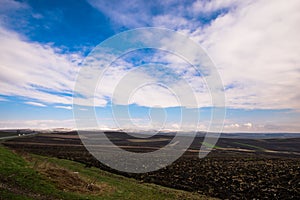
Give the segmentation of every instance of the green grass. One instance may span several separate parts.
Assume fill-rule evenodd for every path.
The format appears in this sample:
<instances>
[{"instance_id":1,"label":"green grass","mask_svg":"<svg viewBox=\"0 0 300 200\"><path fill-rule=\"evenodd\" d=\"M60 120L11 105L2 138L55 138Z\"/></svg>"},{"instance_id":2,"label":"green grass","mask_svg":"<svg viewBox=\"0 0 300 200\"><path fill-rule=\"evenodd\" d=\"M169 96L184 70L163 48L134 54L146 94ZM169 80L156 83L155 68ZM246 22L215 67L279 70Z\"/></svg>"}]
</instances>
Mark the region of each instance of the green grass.
<instances>
[{"instance_id":1,"label":"green grass","mask_svg":"<svg viewBox=\"0 0 300 200\"><path fill-rule=\"evenodd\" d=\"M83 164L67 160L30 154L21 156L2 146L0 146L0 181L0 199L38 199L42 197L45 199L114 199L208 199L207 197L196 194L178 190L167 188L153 184L141 183L137 180L128 178L103 171L97 168L86 168ZM56 183L42 173L41 169L45 170L48 167L53 167L65 170L70 174L75 173L88 183L93 183L99 186L105 186L101 194L93 194L65 191L59 188Z\"/></svg>"},{"instance_id":2,"label":"green grass","mask_svg":"<svg viewBox=\"0 0 300 200\"><path fill-rule=\"evenodd\" d=\"M0 145L0 178L1 182L0 193L0 197L3 199L35 199L37 195L46 196L51 196L54 198L71 197L69 198L75 197L71 194L67 194L57 190L54 185L45 179L36 171L20 156L16 154L4 147Z\"/></svg>"},{"instance_id":3,"label":"green grass","mask_svg":"<svg viewBox=\"0 0 300 200\"><path fill-rule=\"evenodd\" d=\"M265 149L261 147L253 145L243 143L237 142L233 142L236 144L247 147L253 148L261 151L265 151Z\"/></svg>"},{"instance_id":4,"label":"green grass","mask_svg":"<svg viewBox=\"0 0 300 200\"><path fill-rule=\"evenodd\" d=\"M220 147L215 145L213 145L211 144L206 142L201 142L202 144L203 145L209 148L217 149L222 147Z\"/></svg>"}]
</instances>

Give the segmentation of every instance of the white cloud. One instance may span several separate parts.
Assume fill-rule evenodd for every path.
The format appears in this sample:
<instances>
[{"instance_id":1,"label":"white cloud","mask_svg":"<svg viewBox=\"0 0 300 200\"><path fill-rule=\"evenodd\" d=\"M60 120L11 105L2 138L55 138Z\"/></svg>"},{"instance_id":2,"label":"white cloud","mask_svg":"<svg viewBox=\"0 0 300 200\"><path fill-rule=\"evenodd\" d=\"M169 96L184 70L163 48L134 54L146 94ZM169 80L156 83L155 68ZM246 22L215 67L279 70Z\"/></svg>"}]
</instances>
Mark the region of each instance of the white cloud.
<instances>
[{"instance_id":1,"label":"white cloud","mask_svg":"<svg viewBox=\"0 0 300 200\"><path fill-rule=\"evenodd\" d=\"M208 26L194 33L194 39L198 41L204 46L211 57L216 64L225 86L233 86L226 91L228 106L236 108L248 108L281 109L288 108L299 109L300 85L298 83L300 76L300 58L298 52L300 52L300 41L299 39L300 29L298 25L300 21L300 2L296 0L292 0L287 4L282 1L279 0L275 1L254 1L250 4L243 4L224 15L219 17Z\"/></svg>"},{"instance_id":2,"label":"white cloud","mask_svg":"<svg viewBox=\"0 0 300 200\"><path fill-rule=\"evenodd\" d=\"M41 103L35 102L25 102L25 104L36 106L41 107L46 107L46 105Z\"/></svg>"},{"instance_id":3,"label":"white cloud","mask_svg":"<svg viewBox=\"0 0 300 200\"><path fill-rule=\"evenodd\" d=\"M232 124L226 125L224 127L225 129L230 128L238 128L241 126L239 124L235 123L236 124Z\"/></svg>"},{"instance_id":4,"label":"white cloud","mask_svg":"<svg viewBox=\"0 0 300 200\"><path fill-rule=\"evenodd\" d=\"M254 132L263 133L288 132L299 132L299 131L300 126L295 123L285 123L279 122L281 123L272 122L268 122L252 123L248 122L246 123L225 123L223 130L223 132Z\"/></svg>"},{"instance_id":5,"label":"white cloud","mask_svg":"<svg viewBox=\"0 0 300 200\"><path fill-rule=\"evenodd\" d=\"M300 20L299 7L299 1L291 0L287 5L281 1L274 1L270 2L264 1L241 2L232 0L233 1L198 1L184 7L178 7L178 15L175 21L173 17L175 12L173 8L156 16L152 16L149 10L143 14L138 23L145 24L145 20L158 25L167 26L180 25L179 29L183 31L190 28L194 21L181 15L189 10L194 10L194 15L199 15L203 12L210 12L225 8L229 9L228 13L219 16L209 25L190 31L192 38L202 44L216 64L226 88L227 106L234 108L254 108L273 109L286 108L299 109L300 88L298 82L300 75L299 65L300 59L297 53L300 49L299 35L300 31L298 24ZM77 55L60 54L59 49L52 48L51 46L27 41L19 35L0 26L1 51L0 60L0 91L1 95L28 97L43 103L59 103L67 105L72 105L72 97L59 94L67 93L71 94L78 69L77 64L81 58ZM126 66L120 66L107 73L101 88L96 94L96 101L98 106L105 106L107 102L106 97L111 97L115 86L126 71ZM171 102L172 95L162 94L156 87L152 87L153 95L165 100L164 106ZM198 88L202 83L191 73L183 76L194 88ZM210 105L210 95L198 91L197 98L204 106ZM153 98L138 98L139 94L135 99L135 103L146 106L153 106ZM129 5L123 5L121 15L126 19L131 17ZM180 74L180 68L177 57L170 56L169 60ZM100 9L110 8L110 4L97 4L93 2L94 6ZM83 99L76 102L82 105L90 105ZM174 3L170 2L162 5L163 10ZM108 15L115 16L116 12L107 9ZM142 7L144 3L137 3L133 9ZM132 20L138 19L134 16ZM176 105L172 102L170 106Z\"/></svg>"},{"instance_id":6,"label":"white cloud","mask_svg":"<svg viewBox=\"0 0 300 200\"><path fill-rule=\"evenodd\" d=\"M72 106L54 106L55 108L59 108L68 110L72 110Z\"/></svg>"},{"instance_id":7,"label":"white cloud","mask_svg":"<svg viewBox=\"0 0 300 200\"><path fill-rule=\"evenodd\" d=\"M251 129L253 126L253 124L249 122L245 123L242 123L238 124L240 123L225 124L224 127L225 130L251 130Z\"/></svg>"},{"instance_id":8,"label":"white cloud","mask_svg":"<svg viewBox=\"0 0 300 200\"><path fill-rule=\"evenodd\" d=\"M199 104L202 107L211 105L211 98L206 87L204 80L198 76L193 76L198 72L193 68L189 68L189 63L175 55L158 52L148 60L144 58L150 55L142 55L141 60L152 63L152 65L148 65L137 67L130 63L128 63L121 59L116 60L114 64L108 68L102 73L95 92L96 101L95 101L98 106L106 105L106 100L111 99L115 103L120 105L135 104L148 107L173 107L177 106L194 107L198 107ZM91 80L90 76L97 74L91 68L92 73L88 72L89 76L81 76L79 77L86 77L79 81L85 85L83 88L92 88L87 84ZM136 59L141 58L134 54L130 55ZM164 65L160 65L154 62L164 62ZM79 99L76 99L76 104L78 104ZM95 83L91 82L89 83L93 85ZM94 66L93 62L90 66ZM84 89L82 92L85 93Z\"/></svg>"},{"instance_id":9,"label":"white cloud","mask_svg":"<svg viewBox=\"0 0 300 200\"><path fill-rule=\"evenodd\" d=\"M170 15L166 14L168 15L162 15L154 16L152 19L152 25L156 27L171 27L174 29L178 30L191 28L195 27L195 24L191 23L190 22L189 20L183 17L178 16L174 15Z\"/></svg>"},{"instance_id":10,"label":"white cloud","mask_svg":"<svg viewBox=\"0 0 300 200\"><path fill-rule=\"evenodd\" d=\"M138 1L140 0L124 1L117 1L113 0L111 1L107 1L89 0L88 2L93 6L111 18L112 22L117 22L117 24L135 26L140 26L148 22L150 17L150 11L151 1L146 2Z\"/></svg>"},{"instance_id":11,"label":"white cloud","mask_svg":"<svg viewBox=\"0 0 300 200\"><path fill-rule=\"evenodd\" d=\"M73 119L68 119L64 120L0 120L0 128L3 129L15 129L17 128L32 129L36 128L37 129L59 128L61 127L66 128L73 128L75 127L75 123Z\"/></svg>"},{"instance_id":12,"label":"white cloud","mask_svg":"<svg viewBox=\"0 0 300 200\"><path fill-rule=\"evenodd\" d=\"M298 83L300 78L300 42L299 38L300 32L300 2L296 0L291 0L287 3L280 0L267 1L263 0L246 1L228 0L209 0L183 4L173 1L159 1L155 2L133 1L129 3L125 1L112 2L104 1L90 1L93 6L101 11L117 24L129 27L150 26L159 26L175 29L185 34L189 34L196 41L204 47L216 65L226 88L227 106L232 108L255 109L289 109L300 110L300 87ZM64 54L60 49L47 45L29 41L25 37L5 28L2 21L6 19L0 17L0 32L0 95L24 97L29 105L44 106L51 104L64 104L55 108L71 109L73 88L78 70L78 64L82 58L77 54ZM204 82L197 77L179 58L173 55L164 56L156 55L152 61L161 59L170 63L167 67L174 70L179 75L195 90L198 103L202 106L208 106L212 103ZM115 99L120 104L134 103L144 106L156 106L169 107L179 105L173 94L157 86L145 86L135 93L130 101L123 101L122 96ZM120 60L119 66L106 71L95 95L96 106L105 106L114 93L115 88L123 77L129 70L130 64ZM273 123L264 125L247 122L240 123L233 122L226 124L225 130L270 130L280 126ZM0 11L24 9L28 8L26 4L13 1L3 1L11 3L4 7L0 7ZM145 74L141 73L135 76L136 82L146 80L150 83L159 79L151 78ZM87 99L78 97L76 103L90 107L93 97L88 95ZM171 81L176 82L170 88L180 90L184 95L186 85L181 82ZM179 45L184 52L185 46L172 38L168 41L170 45ZM207 25L198 19L203 15L210 21ZM216 19L210 18L211 13L222 12ZM151 10L160 6L160 12L154 15ZM94 69L91 74L97 74L100 70Z\"/></svg>"},{"instance_id":13,"label":"white cloud","mask_svg":"<svg viewBox=\"0 0 300 200\"><path fill-rule=\"evenodd\" d=\"M17 96L24 97L47 103L53 103L72 104L72 98L68 96L64 96L63 93L67 93L72 94L74 83L78 69L77 64L81 59L79 55L74 54L68 55L59 53L59 50L48 45L43 45L33 42L28 42L23 38L14 32L8 30L1 26L0 27L0 40L1 44L0 49L0 68L1 72L0 77L0 94L10 96Z\"/></svg>"},{"instance_id":14,"label":"white cloud","mask_svg":"<svg viewBox=\"0 0 300 200\"><path fill-rule=\"evenodd\" d=\"M171 91L166 88L162 87L158 85L147 85L145 86L140 88L133 93L130 99L128 99L130 104L135 103L141 106L154 107L172 107L179 106L180 104L177 99L176 95L174 95Z\"/></svg>"},{"instance_id":15,"label":"white cloud","mask_svg":"<svg viewBox=\"0 0 300 200\"><path fill-rule=\"evenodd\" d=\"M206 13L218 11L222 9L229 9L236 6L240 4L247 4L245 3L250 1L249 0L245 0L241 1L237 0L197 0L191 5L190 10L194 15L199 15L199 13Z\"/></svg>"},{"instance_id":16,"label":"white cloud","mask_svg":"<svg viewBox=\"0 0 300 200\"><path fill-rule=\"evenodd\" d=\"M300 59L299 55L300 49L300 42L299 38L300 32L300 1L292 0L287 3L281 0L268 1L264 0L243 1L231 0L212 0L210 1L196 1L192 3L179 3L175 1L158 1L151 3L135 2L133 6L129 5L121 5L116 7L114 3L105 3L97 1L90 1L93 6L106 14L116 23L130 28L142 26L161 26L178 30L183 33L188 34L196 41L203 46L216 65L226 88L227 106L233 108L256 109L292 109L299 110L300 87L298 83L300 78ZM198 18L202 16L209 20L209 24L203 24ZM153 13L151 9L159 6L159 12ZM214 19L212 13L222 13ZM176 45L176 40L171 43Z\"/></svg>"},{"instance_id":17,"label":"white cloud","mask_svg":"<svg viewBox=\"0 0 300 200\"><path fill-rule=\"evenodd\" d=\"M56 108L71 109L72 97L70 96L73 92L75 81L79 67L77 66L81 59L80 55L72 54L64 54L60 53L60 49L54 48L50 46L28 41L20 35L1 26L0 27L0 40L2 45L0 48L0 69L2 72L0 75L0 94L10 96L17 96L32 99L30 102L36 101L41 102L34 104L37 106L43 104L63 104L67 106ZM133 65L120 59L117 67L110 68L103 76L100 81L98 89L95 94L95 101L92 102L93 96L85 97L76 97L76 104L88 106L94 105L97 106L105 106L107 103L107 99L113 96L115 87L119 84L122 77L128 73L129 69L132 69ZM173 94L167 93L161 88L154 86L144 88L137 94L131 103L135 103L144 106L158 106L167 107L180 106ZM172 65L166 66L176 71L177 75L184 76L191 79L189 83L199 86L199 81L193 81L193 77L187 75L191 70L184 69L184 64L181 59L173 55L166 55L159 58L162 60L170 61ZM80 91L82 95L86 95L84 90L89 83L95 81L90 78L92 75L97 80L95 76L101 71L97 68L92 70L82 81L83 85ZM150 76L145 73L140 73L130 76L137 81L145 81L152 82L159 81L148 77ZM187 85L176 83L173 87L184 90ZM115 98L115 103L128 104L128 98L125 103L119 98ZM129 86L127 81L123 86ZM105 62L102 58L99 62ZM203 100L203 94L201 98L196 97ZM106 60L110 55L106 56ZM180 73L185 71L185 74ZM95 102L95 104L90 103Z\"/></svg>"},{"instance_id":18,"label":"white cloud","mask_svg":"<svg viewBox=\"0 0 300 200\"><path fill-rule=\"evenodd\" d=\"M246 126L245 127L251 128L252 127L252 123L249 122L242 125Z\"/></svg>"},{"instance_id":19,"label":"white cloud","mask_svg":"<svg viewBox=\"0 0 300 200\"><path fill-rule=\"evenodd\" d=\"M10 11L9 12L18 10L23 9L27 9L28 7L28 5L22 2L22 3L17 1L11 0L1 0L1 4L6 6L1 6L0 8L0 12L6 12Z\"/></svg>"}]
</instances>

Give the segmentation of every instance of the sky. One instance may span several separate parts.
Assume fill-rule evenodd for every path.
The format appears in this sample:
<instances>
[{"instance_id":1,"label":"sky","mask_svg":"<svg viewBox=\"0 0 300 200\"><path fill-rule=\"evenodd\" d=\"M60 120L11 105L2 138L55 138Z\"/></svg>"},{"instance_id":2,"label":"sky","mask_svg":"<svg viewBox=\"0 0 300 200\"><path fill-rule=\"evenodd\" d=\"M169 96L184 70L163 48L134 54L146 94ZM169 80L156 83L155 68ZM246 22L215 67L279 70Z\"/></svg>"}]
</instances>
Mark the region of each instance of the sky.
<instances>
[{"instance_id":1,"label":"sky","mask_svg":"<svg viewBox=\"0 0 300 200\"><path fill-rule=\"evenodd\" d=\"M279 0L223 0L177 1L173 0L159 1L127 0L123 1L81 0L48 1L30 0L22 1L0 0L0 128L50 128L61 127L76 128L73 116L73 93L77 77L85 59L98 44L115 35L132 29L146 27L157 27L170 29L186 36L201 46L213 62L223 82L226 99L226 113L223 132L300 132L300 36L300 0L285 1ZM176 130L180 127L180 109L186 105L179 105L174 96L168 89L157 85L146 85L137 90L127 102L119 102L112 99L115 88L125 74L138 66L144 65L144 71L167 78L171 85L175 83L180 86L180 80L186 80L195 92L198 106L191 108L200 113L198 130L209 130L212 106L209 92L205 86L205 81L195 73L189 64L174 54L152 49L144 49L121 57L113 63L111 69L105 73L98 86L95 109L99 128L147 129L156 128ZM122 119L122 124L116 124L112 110L113 106L125 106L132 119ZM187 122L193 119L187 119L183 130L196 129ZM143 73L134 76L143 79L147 76ZM80 106L87 106L84 101L80 101ZM176 76L170 76L171 71L175 72Z\"/></svg>"}]
</instances>

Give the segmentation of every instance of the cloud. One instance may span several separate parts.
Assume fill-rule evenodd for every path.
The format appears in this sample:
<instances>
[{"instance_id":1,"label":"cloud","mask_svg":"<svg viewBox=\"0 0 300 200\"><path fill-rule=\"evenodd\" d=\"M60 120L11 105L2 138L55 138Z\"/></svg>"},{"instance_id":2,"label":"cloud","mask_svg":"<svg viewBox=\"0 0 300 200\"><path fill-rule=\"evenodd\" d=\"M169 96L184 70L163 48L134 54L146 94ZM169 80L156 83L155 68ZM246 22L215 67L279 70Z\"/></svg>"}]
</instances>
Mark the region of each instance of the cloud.
<instances>
[{"instance_id":1,"label":"cloud","mask_svg":"<svg viewBox=\"0 0 300 200\"><path fill-rule=\"evenodd\" d=\"M59 108L63 109L72 110L72 106L54 106L55 108Z\"/></svg>"},{"instance_id":2,"label":"cloud","mask_svg":"<svg viewBox=\"0 0 300 200\"><path fill-rule=\"evenodd\" d=\"M0 75L0 95L15 96L23 98L30 102L37 101L41 103L29 103L32 105L41 106L41 104L63 104L66 106L54 106L57 108L71 109L73 90L77 74L82 57L77 54L72 54L62 53L62 50L47 44L42 44L30 41L25 37L0 25L0 40L1 44L0 51L0 69L2 72ZM87 77L83 79L83 88L75 98L76 104L88 106L106 106L108 99L112 98L116 86L124 75L134 66L124 60L120 59L117 67L113 68L105 73L101 80L99 90L96 91L95 96L85 96L85 85L91 81L90 76L99 73L100 69L93 69ZM116 98L116 103L121 102L121 104L135 103L142 106L156 106L171 107L181 105L174 101L174 96L163 91L156 86L143 88L144 94L135 95L134 101L128 102L127 100L125 103ZM139 75L135 75L135 79L144 80L147 74L140 73ZM182 66L176 70L183 70ZM153 98L144 98L148 95ZM112 55L107 55L106 58ZM94 102L92 99L95 97ZM99 62L103 62L101 59Z\"/></svg>"},{"instance_id":3,"label":"cloud","mask_svg":"<svg viewBox=\"0 0 300 200\"><path fill-rule=\"evenodd\" d=\"M155 26L171 28L182 31L183 29L189 32L198 28L205 23L209 22L210 20L214 19L215 15L221 14L227 10L235 7L240 4L245 4L251 0L244 0L243 2L236 0L203 0L182 2L173 0L167 1L161 1L157 0L149 1L141 1L137 0L131 1L118 1L114 0L110 1L100 0L89 0L88 2L94 7L109 17L113 24L117 26L124 26L130 28L134 28L148 26Z\"/></svg>"},{"instance_id":4,"label":"cloud","mask_svg":"<svg viewBox=\"0 0 300 200\"><path fill-rule=\"evenodd\" d=\"M126 58L122 57L115 60L113 64L104 71L99 78L97 87L95 93L96 101L100 107L113 100L113 103L121 105L136 104L140 106L151 107L174 107L178 106L193 107L198 107L197 102L202 107L211 105L211 98L206 87L205 82L194 68L190 67L190 64L178 56L158 51L150 53L133 53L126 54ZM86 89L92 88L88 84L94 84L91 77L96 76L97 71L94 71L93 66L98 65L100 61L93 61L85 68L89 71L82 74L77 82L84 86L78 89L79 92L88 96L91 96L86 93ZM138 60L139 63L129 63L133 60ZM79 98L74 102L78 105ZM104 61L101 58L102 66ZM148 63L145 65L140 63ZM91 93L95 92L92 90Z\"/></svg>"},{"instance_id":5,"label":"cloud","mask_svg":"<svg viewBox=\"0 0 300 200\"><path fill-rule=\"evenodd\" d=\"M216 65L226 88L227 106L232 108L255 109L290 109L299 110L300 87L298 83L300 78L299 61L300 44L299 39L300 30L298 25L300 20L299 1L291 0L288 4L278 0L270 1L241 1L231 0L223 1L213 0L211 1L196 1L184 4L173 1L133 1L129 3L125 1L118 1L119 6L115 6L116 1L89 1L93 6L105 14L116 24L132 28L142 26L157 26L175 29L189 36L203 46ZM49 44L42 44L30 41L25 37L5 27L1 21L0 26L0 71L0 95L22 97L31 104L52 105L57 108L71 109L73 88L82 58L80 54L69 54ZM180 106L173 94L156 85L149 85L141 88L132 95L130 101L123 101L122 97L113 96L115 88L133 66L121 59L117 66L107 71L100 81L95 95L96 101L90 101L93 97L89 96L83 99L84 91L76 97L79 105L91 106L90 102L96 102L95 106L106 106L111 98L122 105L130 103L145 106L153 107L157 106L166 107ZM173 55L154 54L150 61L156 61L160 60L167 63L166 68L175 71L175 76L180 76L193 88L200 107L211 106L211 98L203 80L195 75L194 71L179 58ZM186 92L186 84L175 79L170 76L163 76L159 78L169 83L170 88L179 91ZM149 83L157 81L159 77L149 78L146 73L159 75L157 71L149 71L135 76L136 81L148 79ZM228 129L234 127L253 130L258 127L248 122L227 124ZM26 5L11 1L11 9L27 9ZM185 47L175 41L170 44ZM61 103L62 106L54 106ZM98 73L97 69L93 73Z\"/></svg>"},{"instance_id":6,"label":"cloud","mask_svg":"<svg viewBox=\"0 0 300 200\"><path fill-rule=\"evenodd\" d=\"M40 43L26 41L26 39L14 32L0 26L0 40L1 44L0 49L0 68L1 72L0 77L0 94L8 96L17 96L39 101L45 103L53 103L72 104L72 97L71 97L78 68L77 66L81 59L80 55L72 54L62 54L59 49L46 45L38 44Z\"/></svg>"},{"instance_id":7,"label":"cloud","mask_svg":"<svg viewBox=\"0 0 300 200\"><path fill-rule=\"evenodd\" d=\"M300 43L299 39L300 29L298 25L300 21L300 1L292 0L287 4L280 0L269 1L259 0L254 1L220 0L212 0L210 1L200 1L181 3L174 1L157 1L150 3L142 1L135 2L131 5L124 2L115 7L116 2L106 3L99 1L89 1L93 6L110 17L114 23L131 28L143 26L160 26L173 29L188 35L205 49L216 65L226 89L227 106L231 108L256 109L292 109L299 110L300 85L298 83L300 78L299 61ZM176 45L175 39L172 44Z\"/></svg>"},{"instance_id":8,"label":"cloud","mask_svg":"<svg viewBox=\"0 0 300 200\"><path fill-rule=\"evenodd\" d=\"M236 130L234 129L239 130L244 130L244 129L248 130L246 129L250 130L253 126L253 124L249 122L242 124L237 123L227 124L224 126L225 130L227 129L228 130Z\"/></svg>"},{"instance_id":9,"label":"cloud","mask_svg":"<svg viewBox=\"0 0 300 200\"><path fill-rule=\"evenodd\" d=\"M62 127L65 128L74 128L75 126L74 120L72 119L68 119L64 120L0 120L0 128L3 129L12 129L21 128L28 129L26 128L32 129L34 128L39 129L58 128Z\"/></svg>"},{"instance_id":10,"label":"cloud","mask_svg":"<svg viewBox=\"0 0 300 200\"><path fill-rule=\"evenodd\" d=\"M242 2L238 0L197 0L191 5L190 10L194 15L199 15L199 13L205 13L214 12L223 9L229 9L238 5L239 4L247 2L250 2L247 0L245 0Z\"/></svg>"},{"instance_id":11,"label":"cloud","mask_svg":"<svg viewBox=\"0 0 300 200\"><path fill-rule=\"evenodd\" d=\"M245 127L251 128L252 127L252 123L249 122L242 125L246 126Z\"/></svg>"},{"instance_id":12,"label":"cloud","mask_svg":"<svg viewBox=\"0 0 300 200\"><path fill-rule=\"evenodd\" d=\"M290 123L278 122L280 123L272 122L266 122L252 123L249 122L245 123L225 123L223 130L223 132L250 132L267 133L271 133L280 132L278 133L287 132L299 132L299 130L300 126L295 123Z\"/></svg>"},{"instance_id":13,"label":"cloud","mask_svg":"<svg viewBox=\"0 0 300 200\"><path fill-rule=\"evenodd\" d=\"M128 1L104 1L90 0L89 3L96 8L102 11L105 15L109 16L113 23L114 22L118 22L118 24L132 24L133 26L137 26L143 24L144 24L148 21L149 17L149 13L145 13L145 9L141 10L140 7L141 4L145 4L138 0ZM139 16L138 18L136 17Z\"/></svg>"},{"instance_id":14,"label":"cloud","mask_svg":"<svg viewBox=\"0 0 300 200\"><path fill-rule=\"evenodd\" d=\"M225 86L233 86L225 92L228 100L227 105L234 108L240 108L281 109L287 108L300 109L299 98L300 87L298 83L300 76L299 68L300 58L297 52L300 52L300 44L299 39L300 29L298 25L300 21L300 2L292 0L289 4L285 4L281 1L254 1L248 4L242 4L237 9L233 9L226 14L219 17L206 27L194 33L194 39L201 43L205 48L215 63L223 80Z\"/></svg>"},{"instance_id":15,"label":"cloud","mask_svg":"<svg viewBox=\"0 0 300 200\"><path fill-rule=\"evenodd\" d=\"M25 102L25 104L36 106L41 107L46 107L46 105L41 103L35 102Z\"/></svg>"},{"instance_id":16,"label":"cloud","mask_svg":"<svg viewBox=\"0 0 300 200\"><path fill-rule=\"evenodd\" d=\"M152 26L162 26L167 25L170 29L171 23L175 29L175 27L179 28L187 25L191 28L195 26L201 24L194 19L192 24L187 21L192 18L192 12L187 12L187 5L179 1L161 1L157 0L151 1L141 1L137 0L129 1L120 1L114 0L110 1L100 0L89 0L88 2L94 7L104 14L109 17L113 25L120 27L135 28L139 27ZM184 18L188 16L189 19Z\"/></svg>"},{"instance_id":17,"label":"cloud","mask_svg":"<svg viewBox=\"0 0 300 200\"><path fill-rule=\"evenodd\" d=\"M0 8L0 12L3 13L9 11L9 12L18 10L23 9L27 9L29 6L27 4L12 0L1 0L1 4L6 6L1 6Z\"/></svg>"}]
</instances>

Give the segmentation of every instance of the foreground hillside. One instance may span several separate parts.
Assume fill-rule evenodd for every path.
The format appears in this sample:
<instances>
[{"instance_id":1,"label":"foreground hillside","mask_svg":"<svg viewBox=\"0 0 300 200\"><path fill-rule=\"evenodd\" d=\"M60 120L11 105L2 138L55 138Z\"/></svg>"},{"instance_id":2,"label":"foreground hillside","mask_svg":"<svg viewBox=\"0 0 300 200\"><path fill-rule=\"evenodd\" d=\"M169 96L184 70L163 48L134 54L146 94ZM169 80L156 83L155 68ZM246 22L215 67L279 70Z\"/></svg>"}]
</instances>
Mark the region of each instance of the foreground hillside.
<instances>
[{"instance_id":1,"label":"foreground hillside","mask_svg":"<svg viewBox=\"0 0 300 200\"><path fill-rule=\"evenodd\" d=\"M29 199L88 199L210 199L203 196L178 190L171 189L151 184L142 183L133 179L127 178L109 173L93 167L87 168L82 164L73 161L19 152L14 152L6 147L0 146L0 199L18 199L22 200Z\"/></svg>"}]
</instances>

